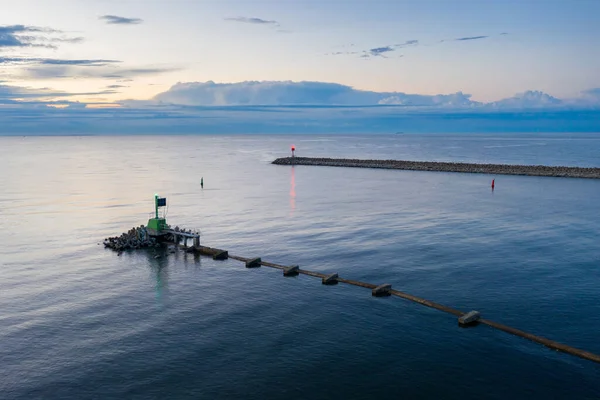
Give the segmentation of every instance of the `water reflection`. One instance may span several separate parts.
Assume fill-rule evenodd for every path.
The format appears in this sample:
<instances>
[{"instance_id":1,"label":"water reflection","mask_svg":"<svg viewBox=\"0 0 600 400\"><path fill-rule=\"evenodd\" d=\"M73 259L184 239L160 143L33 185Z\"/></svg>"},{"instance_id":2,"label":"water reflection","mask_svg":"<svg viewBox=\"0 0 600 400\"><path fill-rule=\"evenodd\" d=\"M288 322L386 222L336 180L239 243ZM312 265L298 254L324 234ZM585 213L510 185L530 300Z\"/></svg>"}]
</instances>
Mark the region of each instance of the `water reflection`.
<instances>
[{"instance_id":1,"label":"water reflection","mask_svg":"<svg viewBox=\"0 0 600 400\"><path fill-rule=\"evenodd\" d=\"M161 249L156 251L150 250L146 252L152 277L155 283L154 285L156 302L160 306L164 305L164 301L168 295L168 280L169 276L168 271L168 264L167 253ZM159 258L155 258L156 256L160 256Z\"/></svg>"},{"instance_id":2,"label":"water reflection","mask_svg":"<svg viewBox=\"0 0 600 400\"><path fill-rule=\"evenodd\" d=\"M291 168L291 172L290 193L290 215L293 215L293 213L295 209L295 200L296 196L295 185L295 170L293 165Z\"/></svg>"}]
</instances>

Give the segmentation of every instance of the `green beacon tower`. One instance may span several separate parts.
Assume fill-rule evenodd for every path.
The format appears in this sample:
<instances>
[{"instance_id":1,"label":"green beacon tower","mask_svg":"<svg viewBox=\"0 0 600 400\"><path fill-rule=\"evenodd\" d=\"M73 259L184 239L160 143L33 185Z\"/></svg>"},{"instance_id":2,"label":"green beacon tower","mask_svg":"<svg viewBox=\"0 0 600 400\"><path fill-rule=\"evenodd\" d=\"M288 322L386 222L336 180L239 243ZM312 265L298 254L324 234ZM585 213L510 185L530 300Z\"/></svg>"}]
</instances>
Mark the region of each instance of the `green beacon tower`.
<instances>
[{"instance_id":1,"label":"green beacon tower","mask_svg":"<svg viewBox=\"0 0 600 400\"><path fill-rule=\"evenodd\" d=\"M166 198L161 198L158 194L154 194L154 206L155 204L154 218L149 218L147 226L147 230L150 236L160 236L168 233L163 231L168 228L164 214L162 218L159 217L159 207L166 207Z\"/></svg>"}]
</instances>

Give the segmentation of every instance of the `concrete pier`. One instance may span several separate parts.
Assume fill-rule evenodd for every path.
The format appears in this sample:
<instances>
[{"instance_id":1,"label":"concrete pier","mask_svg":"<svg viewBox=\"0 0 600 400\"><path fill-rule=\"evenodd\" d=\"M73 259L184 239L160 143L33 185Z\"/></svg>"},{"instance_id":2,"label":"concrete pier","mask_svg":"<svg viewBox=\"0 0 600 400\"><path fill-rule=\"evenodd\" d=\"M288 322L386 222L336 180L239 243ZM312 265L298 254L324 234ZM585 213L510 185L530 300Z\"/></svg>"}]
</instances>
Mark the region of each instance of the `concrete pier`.
<instances>
[{"instance_id":1,"label":"concrete pier","mask_svg":"<svg viewBox=\"0 0 600 400\"><path fill-rule=\"evenodd\" d=\"M382 297L383 296L389 296L391 295L390 291L392 286L391 284L382 284L372 289L372 296Z\"/></svg>"},{"instance_id":2,"label":"concrete pier","mask_svg":"<svg viewBox=\"0 0 600 400\"><path fill-rule=\"evenodd\" d=\"M346 167L392 169L422 171L455 172L466 173L481 173L495 175L517 175L578 178L600 179L600 168L592 167L588 168L583 167L529 165L485 164L417 161L391 160L347 159L321 158L297 157L286 157L274 160L271 164L280 165L296 165Z\"/></svg>"},{"instance_id":3,"label":"concrete pier","mask_svg":"<svg viewBox=\"0 0 600 400\"><path fill-rule=\"evenodd\" d=\"M286 267L283 271L283 275L286 276L297 276L299 273L299 266L297 265L293 266Z\"/></svg>"},{"instance_id":4,"label":"concrete pier","mask_svg":"<svg viewBox=\"0 0 600 400\"><path fill-rule=\"evenodd\" d=\"M458 320L459 325L463 326L467 326L475 323L481 319L481 314L477 311L473 310L459 317Z\"/></svg>"},{"instance_id":5,"label":"concrete pier","mask_svg":"<svg viewBox=\"0 0 600 400\"><path fill-rule=\"evenodd\" d=\"M322 284L329 285L333 285L338 283L338 274L336 273L332 273L334 274L326 275L328 276L322 278Z\"/></svg>"},{"instance_id":6,"label":"concrete pier","mask_svg":"<svg viewBox=\"0 0 600 400\"><path fill-rule=\"evenodd\" d=\"M218 251L213 255L213 259L216 260L224 260L228 259L228 251Z\"/></svg>"},{"instance_id":7,"label":"concrete pier","mask_svg":"<svg viewBox=\"0 0 600 400\"><path fill-rule=\"evenodd\" d=\"M255 258L247 260L245 264L246 268L253 268L260 267L261 265L261 258Z\"/></svg>"}]
</instances>

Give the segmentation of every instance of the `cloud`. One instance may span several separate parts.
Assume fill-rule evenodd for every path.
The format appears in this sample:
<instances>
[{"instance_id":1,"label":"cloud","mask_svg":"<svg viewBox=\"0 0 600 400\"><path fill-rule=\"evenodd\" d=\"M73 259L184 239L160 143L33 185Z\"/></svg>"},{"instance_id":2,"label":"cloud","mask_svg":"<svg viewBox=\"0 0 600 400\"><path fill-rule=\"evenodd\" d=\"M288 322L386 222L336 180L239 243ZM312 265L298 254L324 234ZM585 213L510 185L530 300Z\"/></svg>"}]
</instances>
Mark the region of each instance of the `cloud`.
<instances>
[{"instance_id":1,"label":"cloud","mask_svg":"<svg viewBox=\"0 0 600 400\"><path fill-rule=\"evenodd\" d=\"M130 79L141 76L157 75L182 70L175 67L151 68L128 68L115 66L110 63L97 63L97 65L89 64L61 64L39 65L23 68L20 73L16 78L33 80L40 79L79 78L106 79Z\"/></svg>"},{"instance_id":2,"label":"cloud","mask_svg":"<svg viewBox=\"0 0 600 400\"><path fill-rule=\"evenodd\" d=\"M527 92L519 93L512 97L493 102L487 104L487 107L507 109L520 109L543 108L550 108L560 106L564 104L564 101L540 91L525 91Z\"/></svg>"},{"instance_id":3,"label":"cloud","mask_svg":"<svg viewBox=\"0 0 600 400\"><path fill-rule=\"evenodd\" d=\"M473 101L470 95L462 92L433 95L364 91L336 83L274 81L262 82L216 83L202 82L179 83L149 101L121 101L120 108L102 109L86 108L86 104L117 105L97 102L91 103L69 101L74 96L97 96L114 93L112 85L102 92L71 93L47 88L34 88L0 85L0 135L15 134L117 134L238 133L390 133L399 131L410 132L538 132L596 132L600 122L600 88L588 89L575 99L560 99L540 91L527 91L508 98L488 103Z\"/></svg>"},{"instance_id":4,"label":"cloud","mask_svg":"<svg viewBox=\"0 0 600 400\"><path fill-rule=\"evenodd\" d=\"M391 46L385 46L381 47L373 48L366 50L362 51L362 54L358 57L365 59L367 59L371 57L379 57L386 58L388 57L384 54L395 51L395 49ZM333 55L342 54L354 54L354 52L338 52Z\"/></svg>"},{"instance_id":5,"label":"cloud","mask_svg":"<svg viewBox=\"0 0 600 400\"><path fill-rule=\"evenodd\" d=\"M109 85L105 87L108 89L114 89L123 88L130 87L125 85L113 84L115 85Z\"/></svg>"},{"instance_id":6,"label":"cloud","mask_svg":"<svg viewBox=\"0 0 600 400\"><path fill-rule=\"evenodd\" d=\"M344 51L346 52L336 51L338 52L325 53L325 55L331 55L335 56L340 55L351 55L356 54L359 52L351 51Z\"/></svg>"},{"instance_id":7,"label":"cloud","mask_svg":"<svg viewBox=\"0 0 600 400\"><path fill-rule=\"evenodd\" d=\"M68 37L64 36L58 37L47 36L49 35L62 34L62 31L53 29L22 25L12 25L8 26L0 26L0 48L44 47L47 48L57 48L56 43L80 43L84 38L76 37Z\"/></svg>"},{"instance_id":8,"label":"cloud","mask_svg":"<svg viewBox=\"0 0 600 400\"><path fill-rule=\"evenodd\" d=\"M600 101L600 88L594 88L592 89L586 90L582 92L585 96L589 96L594 98L598 98Z\"/></svg>"},{"instance_id":9,"label":"cloud","mask_svg":"<svg viewBox=\"0 0 600 400\"><path fill-rule=\"evenodd\" d=\"M391 52L395 50L393 48L389 46L387 46L383 47L373 48L367 51L372 56L383 56L384 53Z\"/></svg>"},{"instance_id":10,"label":"cloud","mask_svg":"<svg viewBox=\"0 0 600 400\"><path fill-rule=\"evenodd\" d=\"M78 96L92 96L110 94L118 93L113 90L107 90L96 92L67 92L55 90L48 88L32 88L16 86L4 85L0 85L0 104L6 101L12 102L20 100L35 99L45 99L60 98Z\"/></svg>"},{"instance_id":11,"label":"cloud","mask_svg":"<svg viewBox=\"0 0 600 400\"><path fill-rule=\"evenodd\" d=\"M376 57L388 58L383 54L394 51L399 48L403 48L419 46L422 45L420 41L416 39L411 40L406 40L405 42L373 48L367 50L363 50L359 57L365 59ZM464 37L453 39L445 39L437 41L435 44L423 45L425 47L446 42L457 41L470 41L483 39L491 37L487 35ZM357 54L354 52L347 52L337 51L335 52L327 53L324 55L342 55ZM504 32L498 35L508 35L508 33ZM401 55L397 57L404 57ZM342 45L341 47L347 47ZM354 46L353 44L349 46Z\"/></svg>"},{"instance_id":12,"label":"cloud","mask_svg":"<svg viewBox=\"0 0 600 400\"><path fill-rule=\"evenodd\" d=\"M408 40L403 43L397 44L395 44L392 46L401 48L411 46L415 46L419 44L419 41L417 40Z\"/></svg>"},{"instance_id":13,"label":"cloud","mask_svg":"<svg viewBox=\"0 0 600 400\"><path fill-rule=\"evenodd\" d=\"M6 57L0 57L0 64L17 65L30 65L34 64L41 65L65 65L88 66L104 66L122 62L117 60L97 59L64 59L42 58Z\"/></svg>"},{"instance_id":14,"label":"cloud","mask_svg":"<svg viewBox=\"0 0 600 400\"><path fill-rule=\"evenodd\" d=\"M467 41L483 39L490 37L488 36L474 36L470 37L465 37L453 39L456 41Z\"/></svg>"},{"instance_id":15,"label":"cloud","mask_svg":"<svg viewBox=\"0 0 600 400\"><path fill-rule=\"evenodd\" d=\"M178 83L165 92L155 96L154 101L164 103L191 106L276 105L325 105L329 106L340 105L364 106L387 105L453 107L474 107L481 104L470 100L470 95L461 92L454 94L429 96L431 95L408 94L400 92L378 92L357 90L349 86L334 83L316 82L264 81L253 81L234 83L217 83L211 81L205 82Z\"/></svg>"},{"instance_id":16,"label":"cloud","mask_svg":"<svg viewBox=\"0 0 600 400\"><path fill-rule=\"evenodd\" d=\"M71 96L98 95L112 92L70 93L45 88L39 89L0 85L0 135L13 134L117 134L238 133L330 133L455 132L467 133L472 132L596 132L600 122L600 89L585 90L578 99L560 99L539 91L529 91L491 103L476 102L462 92L434 95L363 91L335 83L313 82L245 82L225 84L193 83L180 83L149 101L123 101L120 108L92 109L81 103L70 101Z\"/></svg>"},{"instance_id":17,"label":"cloud","mask_svg":"<svg viewBox=\"0 0 600 400\"><path fill-rule=\"evenodd\" d=\"M253 17L233 17L228 18L224 18L224 20L229 21L244 23L262 25L278 25L280 24L276 21L272 20L267 20L259 18Z\"/></svg>"},{"instance_id":18,"label":"cloud","mask_svg":"<svg viewBox=\"0 0 600 400\"><path fill-rule=\"evenodd\" d=\"M486 103L473 100L470 95L461 92L446 94L427 95L398 92L379 92L359 90L348 86L335 83L302 81L303 82L281 81L250 81L234 83L217 83L209 81L207 82L196 82L178 83L166 91L157 95L151 100L150 104L166 104L209 107L220 106L387 106L418 107L431 109L498 110L547 109L570 108L600 108L600 89L593 89L583 92L581 96L575 99L560 99L540 91L527 91L508 98Z\"/></svg>"},{"instance_id":19,"label":"cloud","mask_svg":"<svg viewBox=\"0 0 600 400\"><path fill-rule=\"evenodd\" d=\"M371 57L377 57L388 58L385 54L395 51L398 48L403 48L411 46L416 46L419 44L419 40L408 40L402 43L377 47L362 51L359 58L367 59ZM324 55L347 55L358 54L358 52L350 51L337 51L335 52L327 53ZM354 46L354 43L349 46ZM397 57L404 57L401 55Z\"/></svg>"},{"instance_id":20,"label":"cloud","mask_svg":"<svg viewBox=\"0 0 600 400\"><path fill-rule=\"evenodd\" d=\"M108 24L126 25L130 25L139 24L143 22L143 20L139 18L129 18L112 15L104 15L97 18L104 21Z\"/></svg>"},{"instance_id":21,"label":"cloud","mask_svg":"<svg viewBox=\"0 0 600 400\"><path fill-rule=\"evenodd\" d=\"M267 81L251 81L236 83L217 83L210 81L202 82L179 83L157 96L153 99L160 102L195 106L200 105L255 105L306 104L375 104L380 95L370 92L357 91L348 86L333 83L313 82Z\"/></svg>"},{"instance_id":22,"label":"cloud","mask_svg":"<svg viewBox=\"0 0 600 400\"><path fill-rule=\"evenodd\" d=\"M483 103L476 102L471 100L471 95L458 92L453 94L423 95L398 93L382 99L377 103L384 105L394 105L431 107L471 108L479 106Z\"/></svg>"}]
</instances>

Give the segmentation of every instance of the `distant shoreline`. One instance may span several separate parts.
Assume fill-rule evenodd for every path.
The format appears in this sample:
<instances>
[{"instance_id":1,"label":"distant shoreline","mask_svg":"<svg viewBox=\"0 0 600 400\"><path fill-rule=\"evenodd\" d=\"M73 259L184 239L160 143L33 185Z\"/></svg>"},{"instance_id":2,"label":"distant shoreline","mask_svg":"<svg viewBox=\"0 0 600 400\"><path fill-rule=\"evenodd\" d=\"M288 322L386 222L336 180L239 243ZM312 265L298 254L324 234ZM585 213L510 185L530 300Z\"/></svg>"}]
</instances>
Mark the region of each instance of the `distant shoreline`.
<instances>
[{"instance_id":1,"label":"distant shoreline","mask_svg":"<svg viewBox=\"0 0 600 400\"><path fill-rule=\"evenodd\" d=\"M471 173L479 173L495 175L515 175L596 179L600 179L600 168L594 167L589 168L583 167L528 165L489 164L460 163L394 160L336 159L332 158L287 157L274 160L271 164L282 165L298 165L369 168L392 169L422 171Z\"/></svg>"}]
</instances>

